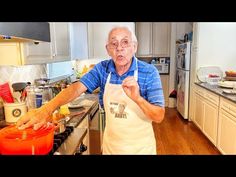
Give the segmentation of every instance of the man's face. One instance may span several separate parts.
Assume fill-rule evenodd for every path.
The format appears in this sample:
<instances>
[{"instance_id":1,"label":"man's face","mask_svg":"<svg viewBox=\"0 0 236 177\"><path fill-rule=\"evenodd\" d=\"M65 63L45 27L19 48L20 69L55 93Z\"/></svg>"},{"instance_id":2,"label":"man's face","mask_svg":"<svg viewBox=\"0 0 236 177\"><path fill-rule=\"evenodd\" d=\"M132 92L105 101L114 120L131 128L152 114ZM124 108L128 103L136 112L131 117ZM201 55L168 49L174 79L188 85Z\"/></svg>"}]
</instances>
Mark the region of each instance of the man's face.
<instances>
[{"instance_id":1,"label":"man's face","mask_svg":"<svg viewBox=\"0 0 236 177\"><path fill-rule=\"evenodd\" d=\"M131 63L132 56L134 55L137 49L137 43L133 42L131 36L131 34L127 29L123 28L118 28L120 29L116 29L111 32L108 40L108 44L106 47L108 53L112 58L116 66L124 66L130 63Z\"/></svg>"}]
</instances>

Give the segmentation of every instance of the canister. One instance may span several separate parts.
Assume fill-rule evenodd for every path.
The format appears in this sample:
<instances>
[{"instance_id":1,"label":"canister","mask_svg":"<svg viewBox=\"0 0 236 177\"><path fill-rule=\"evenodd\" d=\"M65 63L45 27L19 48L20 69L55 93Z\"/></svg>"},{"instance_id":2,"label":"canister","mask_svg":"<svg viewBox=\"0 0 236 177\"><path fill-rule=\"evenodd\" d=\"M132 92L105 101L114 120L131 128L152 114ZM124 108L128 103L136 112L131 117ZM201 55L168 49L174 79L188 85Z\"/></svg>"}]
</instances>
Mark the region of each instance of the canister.
<instances>
[{"instance_id":1,"label":"canister","mask_svg":"<svg viewBox=\"0 0 236 177\"><path fill-rule=\"evenodd\" d=\"M26 115L27 110L26 103L24 102L22 103L5 103L4 105L5 121L8 123L14 123L18 121L20 117L24 115L25 113Z\"/></svg>"}]
</instances>

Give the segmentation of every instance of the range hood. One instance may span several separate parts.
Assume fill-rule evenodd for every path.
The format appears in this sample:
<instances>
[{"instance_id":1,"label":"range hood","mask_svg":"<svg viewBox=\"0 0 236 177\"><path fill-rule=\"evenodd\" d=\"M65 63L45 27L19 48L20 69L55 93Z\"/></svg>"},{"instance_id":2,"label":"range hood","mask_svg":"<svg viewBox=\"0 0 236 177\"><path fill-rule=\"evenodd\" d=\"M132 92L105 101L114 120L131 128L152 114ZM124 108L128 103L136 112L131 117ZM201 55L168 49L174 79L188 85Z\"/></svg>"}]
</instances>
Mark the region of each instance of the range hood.
<instances>
[{"instance_id":1,"label":"range hood","mask_svg":"<svg viewBox=\"0 0 236 177\"><path fill-rule=\"evenodd\" d=\"M42 41L46 42L50 42L50 30L49 23L47 22L0 22L0 42L33 42L31 41L38 42Z\"/></svg>"}]
</instances>

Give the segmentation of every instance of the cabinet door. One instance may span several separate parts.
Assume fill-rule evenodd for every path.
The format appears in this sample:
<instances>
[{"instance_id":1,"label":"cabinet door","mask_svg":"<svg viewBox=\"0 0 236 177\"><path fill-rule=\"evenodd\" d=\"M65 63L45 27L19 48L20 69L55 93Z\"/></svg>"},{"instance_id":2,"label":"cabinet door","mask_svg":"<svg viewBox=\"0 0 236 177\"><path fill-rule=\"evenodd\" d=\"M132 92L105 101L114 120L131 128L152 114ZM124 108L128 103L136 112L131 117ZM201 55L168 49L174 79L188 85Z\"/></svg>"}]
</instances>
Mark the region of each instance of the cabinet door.
<instances>
[{"instance_id":1,"label":"cabinet door","mask_svg":"<svg viewBox=\"0 0 236 177\"><path fill-rule=\"evenodd\" d=\"M207 101L206 100L204 105L205 107L204 116L203 131L205 134L215 146L216 144L217 135L218 111L218 107Z\"/></svg>"},{"instance_id":2,"label":"cabinet door","mask_svg":"<svg viewBox=\"0 0 236 177\"><path fill-rule=\"evenodd\" d=\"M48 63L60 61L65 61L70 60L70 54L69 27L68 23L60 23L56 22L58 23L50 23L50 32L51 42L42 42L36 43L32 42L23 44L24 48L24 64L33 64Z\"/></svg>"},{"instance_id":3,"label":"cabinet door","mask_svg":"<svg viewBox=\"0 0 236 177\"><path fill-rule=\"evenodd\" d=\"M72 22L74 23L70 23L70 35L71 53L71 58L72 60L79 59L87 59L88 57L88 23L84 22Z\"/></svg>"},{"instance_id":4,"label":"cabinet door","mask_svg":"<svg viewBox=\"0 0 236 177\"><path fill-rule=\"evenodd\" d=\"M218 142L217 145L218 149L224 154L236 154L236 140L235 136L236 132L236 118L229 114L225 111L221 109L220 111L219 118Z\"/></svg>"},{"instance_id":5,"label":"cabinet door","mask_svg":"<svg viewBox=\"0 0 236 177\"><path fill-rule=\"evenodd\" d=\"M169 52L170 30L170 23L153 23L153 52L152 52L154 56L168 57L170 56Z\"/></svg>"},{"instance_id":6,"label":"cabinet door","mask_svg":"<svg viewBox=\"0 0 236 177\"><path fill-rule=\"evenodd\" d=\"M198 127L202 130L203 129L203 125L204 111L204 103L202 99L199 95L195 93L195 101L194 108L195 106L194 113L194 121Z\"/></svg>"},{"instance_id":7,"label":"cabinet door","mask_svg":"<svg viewBox=\"0 0 236 177\"><path fill-rule=\"evenodd\" d=\"M169 76L167 75L160 75L161 80L162 84L163 92L164 94L165 104L166 108L168 106L169 94Z\"/></svg>"},{"instance_id":8,"label":"cabinet door","mask_svg":"<svg viewBox=\"0 0 236 177\"><path fill-rule=\"evenodd\" d=\"M144 22L137 22L136 25L136 32L138 43L137 56L152 56L152 23Z\"/></svg>"},{"instance_id":9,"label":"cabinet door","mask_svg":"<svg viewBox=\"0 0 236 177\"><path fill-rule=\"evenodd\" d=\"M51 36L52 36L53 46L54 53L53 56L54 56L53 60L56 61L66 61L70 60L70 40L69 27L69 23L55 22L57 23L52 23L51 22L50 27L52 27L53 32Z\"/></svg>"},{"instance_id":10,"label":"cabinet door","mask_svg":"<svg viewBox=\"0 0 236 177\"><path fill-rule=\"evenodd\" d=\"M24 63L22 64L38 64L43 63L52 62L53 57L53 53L52 44L51 42L42 42L36 43L32 42L28 42L28 43L21 44L22 47L24 52L23 53Z\"/></svg>"},{"instance_id":11,"label":"cabinet door","mask_svg":"<svg viewBox=\"0 0 236 177\"><path fill-rule=\"evenodd\" d=\"M106 22L108 23L88 23L89 42L89 58L93 58L106 59L111 57L107 54L106 47L105 48L108 38L108 34L111 29L116 26L126 26L128 27L134 32L135 27L133 22L128 22L112 23Z\"/></svg>"},{"instance_id":12,"label":"cabinet door","mask_svg":"<svg viewBox=\"0 0 236 177\"><path fill-rule=\"evenodd\" d=\"M20 44L18 43L8 42L4 43L6 42L2 43L0 43L0 65L21 65L22 63L20 52Z\"/></svg>"}]
</instances>

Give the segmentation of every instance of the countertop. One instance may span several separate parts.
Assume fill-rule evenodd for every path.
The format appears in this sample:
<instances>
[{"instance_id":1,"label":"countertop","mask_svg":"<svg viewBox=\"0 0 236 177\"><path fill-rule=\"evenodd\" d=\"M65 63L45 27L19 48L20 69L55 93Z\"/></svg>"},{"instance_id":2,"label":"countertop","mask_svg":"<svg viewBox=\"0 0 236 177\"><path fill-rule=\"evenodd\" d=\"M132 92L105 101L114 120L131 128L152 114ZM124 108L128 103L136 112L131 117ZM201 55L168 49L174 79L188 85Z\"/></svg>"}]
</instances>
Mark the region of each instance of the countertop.
<instances>
[{"instance_id":1,"label":"countertop","mask_svg":"<svg viewBox=\"0 0 236 177\"><path fill-rule=\"evenodd\" d=\"M71 155L75 153L78 145L79 145L88 132L87 133L88 129L84 128L78 128L78 126L82 121L91 111L94 107L98 105L98 95L94 94L87 94L80 97L79 100L84 101L88 100L90 101L86 103L91 103L86 105L81 108L75 109L76 108L70 109L70 113L71 113L69 116L70 118L68 122L67 123L68 126L73 126L74 128L74 130L57 150L58 151L54 152L54 155Z\"/></svg>"},{"instance_id":2,"label":"countertop","mask_svg":"<svg viewBox=\"0 0 236 177\"><path fill-rule=\"evenodd\" d=\"M69 109L71 114L69 116L70 118L67 123L68 125L76 127L83 119L93 108L95 106L98 104L98 95L96 94L86 94L78 98L82 100L80 101L89 100L91 101L91 105L86 105L80 108L77 108ZM10 123L6 123L5 120L0 120L0 129L6 127L7 125L11 125ZM84 112L78 115L74 115L81 112Z\"/></svg>"},{"instance_id":3,"label":"countertop","mask_svg":"<svg viewBox=\"0 0 236 177\"><path fill-rule=\"evenodd\" d=\"M212 85L208 83L205 83L195 82L195 84L212 92L218 95L231 101L235 103L236 103L236 94L228 94L223 92L223 89L227 89L228 88L223 88L217 85Z\"/></svg>"}]
</instances>

